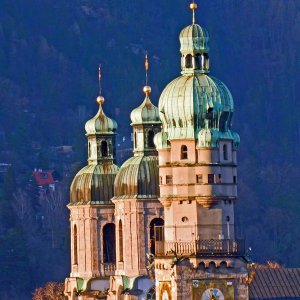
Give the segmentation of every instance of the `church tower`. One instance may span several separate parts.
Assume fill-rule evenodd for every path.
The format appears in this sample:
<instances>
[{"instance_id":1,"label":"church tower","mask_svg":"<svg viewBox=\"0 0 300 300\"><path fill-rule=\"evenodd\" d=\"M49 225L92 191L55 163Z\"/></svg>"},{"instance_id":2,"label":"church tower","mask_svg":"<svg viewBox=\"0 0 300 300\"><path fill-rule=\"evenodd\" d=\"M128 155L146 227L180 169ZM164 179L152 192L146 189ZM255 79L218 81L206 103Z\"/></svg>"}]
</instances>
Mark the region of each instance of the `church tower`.
<instances>
[{"instance_id":1,"label":"church tower","mask_svg":"<svg viewBox=\"0 0 300 300\"><path fill-rule=\"evenodd\" d=\"M162 131L155 136L155 142L159 155L160 201L164 207L165 226L156 228L155 258L156 300L192 299L196 300L217 299L221 300L248 299L247 276L246 262L244 258L244 241L239 238L235 223L234 209L237 199L237 151L240 140L239 135L231 130L234 107L232 95L224 83L210 75L209 56L209 36L207 30L195 23L195 11L198 5L193 2L190 6L193 13L193 22L180 32L181 76L169 83L163 91L159 100L159 108L162 125Z\"/></svg>"},{"instance_id":2,"label":"church tower","mask_svg":"<svg viewBox=\"0 0 300 300\"><path fill-rule=\"evenodd\" d=\"M146 55L146 86L142 89L145 94L145 98L141 105L132 111L130 115L133 129L133 151L134 155L125 162L121 167L115 181L115 194L112 200L115 205L116 235L116 270L115 275L111 279L110 299L122 299L123 295L128 295L123 299L145 299L148 290L153 290L154 283L148 276L147 266L148 262L147 256L149 257L154 251L154 225L163 225L163 211L162 206L158 200L159 194L158 169L158 158L154 143L154 137L160 130L161 123L159 116L158 108L152 104L150 97L151 89L147 82L148 60Z\"/></svg>"},{"instance_id":3,"label":"church tower","mask_svg":"<svg viewBox=\"0 0 300 300\"><path fill-rule=\"evenodd\" d=\"M114 194L114 181L119 168L115 164L115 138L117 126L116 122L112 119L106 116L103 109L104 101L101 91L101 71L99 65L99 94L97 101L99 108L97 114L91 119L86 122L85 127L88 144L88 165L79 171L73 180L70 190L70 203L67 205L70 210L71 244L71 272L70 277L65 280L65 293L69 299L78 299L77 295L82 299L99 299L99 297L104 295L104 291L109 288L109 276L114 274L115 268L115 235L114 204L110 201Z\"/></svg>"}]
</instances>

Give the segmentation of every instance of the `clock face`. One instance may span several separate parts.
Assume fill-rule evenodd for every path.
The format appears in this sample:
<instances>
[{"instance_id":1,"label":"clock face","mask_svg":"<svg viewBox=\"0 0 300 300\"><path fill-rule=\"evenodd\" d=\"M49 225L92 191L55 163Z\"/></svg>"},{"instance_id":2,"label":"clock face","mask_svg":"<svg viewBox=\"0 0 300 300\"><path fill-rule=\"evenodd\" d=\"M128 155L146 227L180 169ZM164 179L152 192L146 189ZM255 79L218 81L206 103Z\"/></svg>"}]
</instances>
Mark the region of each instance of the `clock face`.
<instances>
[{"instance_id":1,"label":"clock face","mask_svg":"<svg viewBox=\"0 0 300 300\"><path fill-rule=\"evenodd\" d=\"M202 296L201 300L224 300L224 296L220 290L216 288L210 288L206 290L205 290Z\"/></svg>"}]
</instances>

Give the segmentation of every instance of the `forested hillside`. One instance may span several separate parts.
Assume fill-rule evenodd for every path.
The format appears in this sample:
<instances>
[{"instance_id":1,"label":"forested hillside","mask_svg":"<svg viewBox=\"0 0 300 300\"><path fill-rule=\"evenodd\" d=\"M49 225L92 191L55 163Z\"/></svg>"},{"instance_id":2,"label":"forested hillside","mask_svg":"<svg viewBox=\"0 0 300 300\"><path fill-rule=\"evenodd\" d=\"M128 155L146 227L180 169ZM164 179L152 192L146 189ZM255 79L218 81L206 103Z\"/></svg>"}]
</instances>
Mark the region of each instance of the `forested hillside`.
<instances>
[{"instance_id":1,"label":"forested hillside","mask_svg":"<svg viewBox=\"0 0 300 300\"><path fill-rule=\"evenodd\" d=\"M101 62L103 73L103 89L106 113L119 121L118 140L129 142L131 132L129 114L143 99L141 88L144 84L144 53L148 50L150 63L149 78L153 90L152 99L156 104L163 88L172 79L180 74L179 31L191 22L191 12L187 9L189 0L138 1L122 0L0 0L0 163L13 165L0 181L0 271L0 280L7 288L2 298L27 299L34 288L50 280L63 280L69 273L68 212L65 206L68 202L68 186L73 175L86 161L86 144L83 125L86 120L96 112L97 80L97 66ZM253 259L260 262L271 259L288 266L300 266L300 184L300 107L299 103L300 41L300 2L296 0L225 0L203 1L198 0L197 22L207 28L211 37L211 74L223 80L232 92L235 102L234 130L241 135L241 144L239 152L239 185L238 220L244 231ZM33 168L54 169L62 175L56 193L48 195L44 203L38 203L28 186ZM51 148L69 144L75 150L72 156L64 165L64 170L60 170L61 161L52 159ZM57 206L52 206L54 196Z\"/></svg>"}]
</instances>

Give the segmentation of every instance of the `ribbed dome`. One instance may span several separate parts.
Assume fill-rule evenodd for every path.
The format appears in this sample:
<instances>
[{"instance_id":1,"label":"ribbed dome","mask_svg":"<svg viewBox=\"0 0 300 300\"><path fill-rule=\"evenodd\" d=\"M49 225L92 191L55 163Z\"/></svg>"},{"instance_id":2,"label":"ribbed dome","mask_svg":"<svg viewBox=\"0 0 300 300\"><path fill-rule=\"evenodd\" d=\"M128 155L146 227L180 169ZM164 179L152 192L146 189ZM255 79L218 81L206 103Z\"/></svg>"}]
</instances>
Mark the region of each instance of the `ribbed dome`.
<instances>
[{"instance_id":1,"label":"ribbed dome","mask_svg":"<svg viewBox=\"0 0 300 300\"><path fill-rule=\"evenodd\" d=\"M238 147L240 142L240 138L238 134L238 133L229 130L225 132L221 132L215 129L212 129L207 128L200 130L200 131L198 135L198 147L213 147L211 148L219 147L219 141L222 140L232 140L234 150L237 150Z\"/></svg>"},{"instance_id":2,"label":"ribbed dome","mask_svg":"<svg viewBox=\"0 0 300 300\"><path fill-rule=\"evenodd\" d=\"M181 32L179 37L181 46L180 50L182 53L189 52L207 53L209 50L209 46L208 44L209 40L209 36L208 31L197 24L193 24L184 28Z\"/></svg>"},{"instance_id":3,"label":"ribbed dome","mask_svg":"<svg viewBox=\"0 0 300 300\"><path fill-rule=\"evenodd\" d=\"M106 116L104 112L101 104L99 104L99 109L96 115L91 119L86 122L85 127L85 128L87 135L91 134L102 133L113 133L116 131L117 127L117 122L112 119Z\"/></svg>"},{"instance_id":4,"label":"ribbed dome","mask_svg":"<svg viewBox=\"0 0 300 300\"><path fill-rule=\"evenodd\" d=\"M113 202L110 201L113 196L114 182L116 175L118 171L118 167L114 164L110 163L104 164L94 164L86 166L77 173L71 185L70 192L70 204L110 204Z\"/></svg>"},{"instance_id":5,"label":"ribbed dome","mask_svg":"<svg viewBox=\"0 0 300 300\"><path fill-rule=\"evenodd\" d=\"M198 147L209 147L213 148L218 146L219 136L219 131L211 129L206 128L201 130L200 131L198 135Z\"/></svg>"},{"instance_id":6,"label":"ribbed dome","mask_svg":"<svg viewBox=\"0 0 300 300\"><path fill-rule=\"evenodd\" d=\"M154 140L154 144L155 142L156 149L165 149L170 148L170 145L168 139L168 134L165 132L161 131L155 135Z\"/></svg>"},{"instance_id":7,"label":"ribbed dome","mask_svg":"<svg viewBox=\"0 0 300 300\"><path fill-rule=\"evenodd\" d=\"M115 180L115 195L114 199L139 198L156 198L159 196L158 169L158 156L136 156L129 159L123 164L118 173Z\"/></svg>"},{"instance_id":8,"label":"ribbed dome","mask_svg":"<svg viewBox=\"0 0 300 300\"><path fill-rule=\"evenodd\" d=\"M176 139L189 138L193 139L197 138L198 132L205 127L205 119L209 120L209 128L215 128L224 131L230 128L232 115L234 108L233 100L230 92L223 82L206 74L194 74L192 75L184 75L177 78L167 85L161 95L159 102L159 110L164 129L168 134L169 139Z\"/></svg>"},{"instance_id":9,"label":"ribbed dome","mask_svg":"<svg viewBox=\"0 0 300 300\"><path fill-rule=\"evenodd\" d=\"M147 94L142 104L138 107L132 111L130 116L132 123L132 125L139 124L151 123L152 124L161 123L159 116L159 112L157 106L153 105L148 95Z\"/></svg>"}]
</instances>

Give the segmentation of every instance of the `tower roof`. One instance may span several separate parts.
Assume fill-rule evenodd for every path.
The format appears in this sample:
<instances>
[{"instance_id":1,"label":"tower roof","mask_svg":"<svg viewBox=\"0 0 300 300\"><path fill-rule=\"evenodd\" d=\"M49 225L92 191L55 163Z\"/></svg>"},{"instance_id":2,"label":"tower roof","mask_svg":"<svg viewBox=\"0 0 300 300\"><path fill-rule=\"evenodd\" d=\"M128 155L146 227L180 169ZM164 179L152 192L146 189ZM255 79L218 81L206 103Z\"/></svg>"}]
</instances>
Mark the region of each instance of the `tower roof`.
<instances>
[{"instance_id":1,"label":"tower roof","mask_svg":"<svg viewBox=\"0 0 300 300\"><path fill-rule=\"evenodd\" d=\"M159 111L157 107L152 103L148 94L146 94L146 96L144 100L141 105L136 108L132 111L130 116L132 123L132 125L145 124L160 124L161 122L159 116Z\"/></svg>"},{"instance_id":2,"label":"tower roof","mask_svg":"<svg viewBox=\"0 0 300 300\"><path fill-rule=\"evenodd\" d=\"M182 30L179 37L181 46L179 50L183 53L205 53L209 52L209 36L208 31L204 28L197 24L192 24L182 29Z\"/></svg>"},{"instance_id":3,"label":"tower roof","mask_svg":"<svg viewBox=\"0 0 300 300\"><path fill-rule=\"evenodd\" d=\"M158 169L158 156L136 156L130 158L123 164L118 173L115 180L115 190L114 188L115 195L114 199L139 198L143 199L156 198L159 196Z\"/></svg>"},{"instance_id":4,"label":"tower roof","mask_svg":"<svg viewBox=\"0 0 300 300\"><path fill-rule=\"evenodd\" d=\"M112 204L111 199L113 196L113 190L114 182L116 175L118 171L118 167L114 163L104 164L90 165L86 166L77 173L71 185L70 192L70 204L78 205L79 204L83 205L86 204Z\"/></svg>"},{"instance_id":5,"label":"tower roof","mask_svg":"<svg viewBox=\"0 0 300 300\"><path fill-rule=\"evenodd\" d=\"M101 78L100 65L99 67L99 96L96 98L99 105L98 113L91 119L86 122L85 127L86 133L88 140L88 165L81 169L76 175L71 185L70 192L70 204L73 205L100 204L112 204L111 199L113 197L114 183L115 177L118 171L118 167L114 163L115 158L114 154L115 132L117 128L117 123L112 119L106 116L103 110L104 97L101 94Z\"/></svg>"},{"instance_id":6,"label":"tower roof","mask_svg":"<svg viewBox=\"0 0 300 300\"><path fill-rule=\"evenodd\" d=\"M149 68L148 55L146 52L145 61L146 80L146 84L143 88L143 91L146 96L144 100L141 105L136 108L132 111L130 116L132 123L131 125L150 124L160 124L161 122L159 117L159 113L158 108L150 101L151 88L148 84L148 70Z\"/></svg>"},{"instance_id":7,"label":"tower roof","mask_svg":"<svg viewBox=\"0 0 300 300\"><path fill-rule=\"evenodd\" d=\"M230 92L224 83L217 79L206 74L195 74L193 75L184 75L175 79L166 86L161 95L159 101L159 106L160 116L165 130L168 134L168 139L178 139L187 138L196 139L199 131L205 127L205 120L214 117L214 124L210 124L210 127L214 127L219 129L230 125L232 114L234 110L234 103Z\"/></svg>"},{"instance_id":8,"label":"tower roof","mask_svg":"<svg viewBox=\"0 0 300 300\"><path fill-rule=\"evenodd\" d=\"M85 128L87 135L103 133L114 134L117 128L117 124L116 121L106 116L106 114L105 114L102 106L103 106L104 99L102 96L98 96L97 99L98 105L99 103L99 108L97 114L91 119L86 122L85 127Z\"/></svg>"},{"instance_id":9,"label":"tower roof","mask_svg":"<svg viewBox=\"0 0 300 300\"><path fill-rule=\"evenodd\" d=\"M224 132L230 130L232 117L234 109L234 104L232 96L229 90L223 82L216 78L208 75L209 71L209 59L208 54L209 48L208 43L209 39L209 35L206 29L195 23L195 11L198 5L193 2L190 6L193 12L193 23L182 30L179 37L181 46L180 50L182 54L182 75L172 81L166 86L161 95L159 101L159 110L164 132L166 132L168 140L177 139L193 139L197 140L199 131L205 128L206 120L208 125L208 129ZM156 139L156 142L162 144L163 140Z\"/></svg>"}]
</instances>

